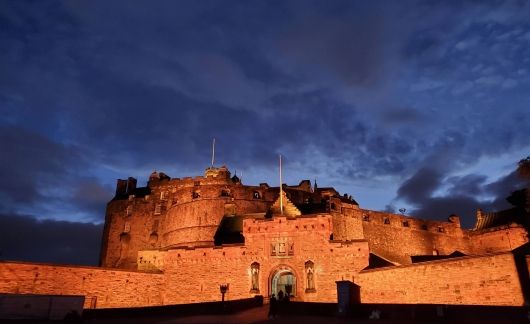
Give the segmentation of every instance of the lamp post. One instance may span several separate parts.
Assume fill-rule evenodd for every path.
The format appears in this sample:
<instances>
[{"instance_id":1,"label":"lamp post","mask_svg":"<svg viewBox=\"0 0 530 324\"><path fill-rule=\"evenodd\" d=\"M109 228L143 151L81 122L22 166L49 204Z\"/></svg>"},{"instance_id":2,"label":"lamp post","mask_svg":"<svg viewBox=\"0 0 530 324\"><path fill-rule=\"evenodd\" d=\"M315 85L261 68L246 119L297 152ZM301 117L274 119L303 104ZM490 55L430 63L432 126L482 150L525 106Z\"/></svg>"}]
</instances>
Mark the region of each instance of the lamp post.
<instances>
[{"instance_id":1,"label":"lamp post","mask_svg":"<svg viewBox=\"0 0 530 324\"><path fill-rule=\"evenodd\" d=\"M225 294L229 289L229 284L227 283L223 284L220 284L220 291L222 295L222 313L225 313L226 311L226 306L224 300L225 302Z\"/></svg>"},{"instance_id":2,"label":"lamp post","mask_svg":"<svg viewBox=\"0 0 530 324\"><path fill-rule=\"evenodd\" d=\"M229 289L229 284L227 283L225 284L220 284L220 291L222 295L222 302L224 303L225 294Z\"/></svg>"}]
</instances>

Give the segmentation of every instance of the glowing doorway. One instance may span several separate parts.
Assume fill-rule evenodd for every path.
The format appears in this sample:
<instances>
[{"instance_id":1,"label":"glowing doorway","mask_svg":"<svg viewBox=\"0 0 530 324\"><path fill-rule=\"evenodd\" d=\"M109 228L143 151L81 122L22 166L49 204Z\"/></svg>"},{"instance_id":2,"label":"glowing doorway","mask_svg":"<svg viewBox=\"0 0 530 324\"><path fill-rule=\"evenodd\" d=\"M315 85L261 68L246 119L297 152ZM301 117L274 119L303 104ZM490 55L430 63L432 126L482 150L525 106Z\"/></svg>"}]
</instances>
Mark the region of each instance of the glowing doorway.
<instances>
[{"instance_id":1,"label":"glowing doorway","mask_svg":"<svg viewBox=\"0 0 530 324\"><path fill-rule=\"evenodd\" d=\"M271 293L278 297L281 290L285 296L288 292L291 297L296 296L296 278L293 271L286 267L285 268L281 268L277 270L272 277L271 282Z\"/></svg>"}]
</instances>

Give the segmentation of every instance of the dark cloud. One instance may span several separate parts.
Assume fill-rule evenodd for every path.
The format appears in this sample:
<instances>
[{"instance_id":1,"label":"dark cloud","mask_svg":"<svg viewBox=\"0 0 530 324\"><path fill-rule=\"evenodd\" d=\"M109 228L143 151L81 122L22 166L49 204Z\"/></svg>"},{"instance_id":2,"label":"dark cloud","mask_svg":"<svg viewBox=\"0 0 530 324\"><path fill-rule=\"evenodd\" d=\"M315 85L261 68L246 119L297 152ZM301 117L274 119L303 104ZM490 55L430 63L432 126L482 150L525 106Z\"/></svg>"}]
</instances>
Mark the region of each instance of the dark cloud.
<instances>
[{"instance_id":1,"label":"dark cloud","mask_svg":"<svg viewBox=\"0 0 530 324\"><path fill-rule=\"evenodd\" d=\"M410 214L420 217L430 219L442 219L452 214L460 215L464 226L470 227L474 224L476 209L481 208L487 211L497 211L513 207L505 200L512 192L524 186L523 180L514 171L492 182L487 183L487 177L476 174L446 177L442 173L427 169L421 169L399 187L397 197L411 204L414 208ZM436 191L442 191L445 187L445 192L441 193ZM394 206L387 206L388 210Z\"/></svg>"},{"instance_id":2,"label":"dark cloud","mask_svg":"<svg viewBox=\"0 0 530 324\"><path fill-rule=\"evenodd\" d=\"M39 221L30 216L10 214L0 214L0 258L4 260L19 260L39 262L65 263L87 265L97 265L99 261L99 243L101 239L103 226L86 223L82 223L48 220Z\"/></svg>"},{"instance_id":3,"label":"dark cloud","mask_svg":"<svg viewBox=\"0 0 530 324\"><path fill-rule=\"evenodd\" d=\"M427 168L423 168L418 170L415 174L403 183L398 190L398 197L406 200L412 203L417 203L418 201L422 201L427 198L430 198L433 193L440 185L442 178L442 174L432 169Z\"/></svg>"},{"instance_id":4,"label":"dark cloud","mask_svg":"<svg viewBox=\"0 0 530 324\"><path fill-rule=\"evenodd\" d=\"M10 204L31 203L43 198L44 193L40 190L47 185L58 185L57 178L63 178L62 174L69 171L64 169L65 164L75 164L80 160L78 151L74 148L65 146L55 143L46 137L31 131L15 126L0 126L0 159L1 163L0 176L3 184L0 188L0 195L2 196L3 208Z\"/></svg>"}]
</instances>

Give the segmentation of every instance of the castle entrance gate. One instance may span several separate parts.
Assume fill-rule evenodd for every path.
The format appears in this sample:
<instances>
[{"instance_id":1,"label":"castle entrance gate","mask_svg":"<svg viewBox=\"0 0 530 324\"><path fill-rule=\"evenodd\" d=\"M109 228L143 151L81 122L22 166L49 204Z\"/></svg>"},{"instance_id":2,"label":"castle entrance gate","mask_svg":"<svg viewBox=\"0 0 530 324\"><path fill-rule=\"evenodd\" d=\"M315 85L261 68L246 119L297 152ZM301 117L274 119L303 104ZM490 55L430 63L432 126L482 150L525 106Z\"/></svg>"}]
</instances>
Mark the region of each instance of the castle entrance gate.
<instances>
[{"instance_id":1,"label":"castle entrance gate","mask_svg":"<svg viewBox=\"0 0 530 324\"><path fill-rule=\"evenodd\" d=\"M295 273L290 267L286 266L281 266L274 269L271 273L269 283L269 291L270 295L274 294L278 299L278 294L282 291L284 295L288 294L292 297L296 296L296 278Z\"/></svg>"}]
</instances>

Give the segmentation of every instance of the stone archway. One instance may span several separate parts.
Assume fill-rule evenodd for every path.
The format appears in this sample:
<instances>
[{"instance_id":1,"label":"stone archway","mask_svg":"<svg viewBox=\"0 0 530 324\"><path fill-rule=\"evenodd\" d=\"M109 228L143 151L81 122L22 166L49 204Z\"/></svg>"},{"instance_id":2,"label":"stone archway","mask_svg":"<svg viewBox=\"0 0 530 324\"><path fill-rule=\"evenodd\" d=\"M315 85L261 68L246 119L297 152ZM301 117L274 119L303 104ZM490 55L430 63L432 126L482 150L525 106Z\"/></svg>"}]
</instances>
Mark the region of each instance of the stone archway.
<instances>
[{"instance_id":1,"label":"stone archway","mask_svg":"<svg viewBox=\"0 0 530 324\"><path fill-rule=\"evenodd\" d=\"M290 267L285 265L281 265L273 269L270 274L269 279L269 293L270 297L273 293L277 298L280 291L282 291L285 295L289 289L290 291L290 297L297 297L297 277L295 271Z\"/></svg>"}]
</instances>

